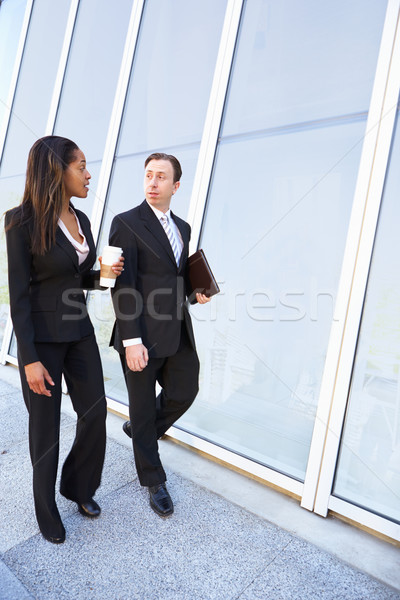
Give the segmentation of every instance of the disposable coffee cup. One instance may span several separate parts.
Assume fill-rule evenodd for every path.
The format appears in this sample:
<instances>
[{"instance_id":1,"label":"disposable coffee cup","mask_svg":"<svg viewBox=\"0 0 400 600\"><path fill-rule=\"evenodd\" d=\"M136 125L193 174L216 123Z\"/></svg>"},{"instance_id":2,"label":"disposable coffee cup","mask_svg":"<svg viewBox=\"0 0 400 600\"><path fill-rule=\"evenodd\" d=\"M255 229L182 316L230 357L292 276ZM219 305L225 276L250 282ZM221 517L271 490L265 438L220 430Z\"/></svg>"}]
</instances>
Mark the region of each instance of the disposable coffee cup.
<instances>
[{"instance_id":1,"label":"disposable coffee cup","mask_svg":"<svg viewBox=\"0 0 400 600\"><path fill-rule=\"evenodd\" d=\"M117 262L122 254L122 248L113 246L105 246L103 250L100 274L100 286L105 287L111 288L115 286L115 281L117 276L112 269L112 265Z\"/></svg>"}]
</instances>

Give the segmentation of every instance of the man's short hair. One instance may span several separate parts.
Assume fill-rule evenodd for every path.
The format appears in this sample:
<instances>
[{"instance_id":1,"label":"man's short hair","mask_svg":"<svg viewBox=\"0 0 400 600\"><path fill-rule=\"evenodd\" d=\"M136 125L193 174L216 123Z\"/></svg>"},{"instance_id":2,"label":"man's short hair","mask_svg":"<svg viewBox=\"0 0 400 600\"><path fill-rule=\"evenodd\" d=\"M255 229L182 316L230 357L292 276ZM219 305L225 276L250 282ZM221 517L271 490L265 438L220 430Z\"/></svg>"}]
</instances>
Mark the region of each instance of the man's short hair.
<instances>
[{"instance_id":1,"label":"man's short hair","mask_svg":"<svg viewBox=\"0 0 400 600\"><path fill-rule=\"evenodd\" d=\"M182 174L182 169L180 164L178 160L175 156L164 153L158 152L156 153L152 153L145 161L145 169L151 160L166 160L170 162L173 168L174 178L174 183L179 182L181 178Z\"/></svg>"}]
</instances>

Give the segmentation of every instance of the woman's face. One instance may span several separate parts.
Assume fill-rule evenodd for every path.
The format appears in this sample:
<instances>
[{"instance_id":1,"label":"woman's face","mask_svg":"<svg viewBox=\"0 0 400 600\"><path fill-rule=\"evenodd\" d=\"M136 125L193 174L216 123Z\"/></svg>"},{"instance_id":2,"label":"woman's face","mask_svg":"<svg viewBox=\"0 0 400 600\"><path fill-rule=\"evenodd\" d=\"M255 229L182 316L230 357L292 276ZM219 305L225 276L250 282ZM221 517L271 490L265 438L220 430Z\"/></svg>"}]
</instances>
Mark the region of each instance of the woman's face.
<instances>
[{"instance_id":1,"label":"woman's face","mask_svg":"<svg viewBox=\"0 0 400 600\"><path fill-rule=\"evenodd\" d=\"M73 160L64 171L64 186L67 199L69 200L72 196L80 198L86 198L88 194L89 182L91 176L86 167L86 161L85 156L82 151L78 149L75 153Z\"/></svg>"}]
</instances>

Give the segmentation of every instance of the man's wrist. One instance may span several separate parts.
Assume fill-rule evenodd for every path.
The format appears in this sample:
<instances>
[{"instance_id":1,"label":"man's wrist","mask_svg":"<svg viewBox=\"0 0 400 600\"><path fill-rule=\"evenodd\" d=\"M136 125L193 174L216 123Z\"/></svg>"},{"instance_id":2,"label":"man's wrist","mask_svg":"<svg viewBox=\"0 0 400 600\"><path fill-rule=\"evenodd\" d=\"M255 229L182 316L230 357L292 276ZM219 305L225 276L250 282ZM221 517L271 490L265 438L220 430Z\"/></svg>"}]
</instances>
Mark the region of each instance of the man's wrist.
<instances>
[{"instance_id":1,"label":"man's wrist","mask_svg":"<svg viewBox=\"0 0 400 600\"><path fill-rule=\"evenodd\" d=\"M132 338L125 340L123 340L123 346L125 347L142 344L142 338L140 337L136 338Z\"/></svg>"}]
</instances>

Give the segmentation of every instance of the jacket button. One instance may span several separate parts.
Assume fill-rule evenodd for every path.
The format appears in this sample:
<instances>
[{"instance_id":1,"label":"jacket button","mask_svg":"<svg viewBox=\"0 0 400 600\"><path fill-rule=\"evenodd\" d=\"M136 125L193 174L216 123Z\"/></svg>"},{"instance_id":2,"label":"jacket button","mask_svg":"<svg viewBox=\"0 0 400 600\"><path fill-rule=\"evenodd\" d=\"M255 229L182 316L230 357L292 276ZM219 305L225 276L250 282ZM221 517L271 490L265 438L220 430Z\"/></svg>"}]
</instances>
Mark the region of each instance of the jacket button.
<instances>
[{"instance_id":1,"label":"jacket button","mask_svg":"<svg viewBox=\"0 0 400 600\"><path fill-rule=\"evenodd\" d=\"M78 279L80 276L77 272L74 276L74 277Z\"/></svg>"}]
</instances>

